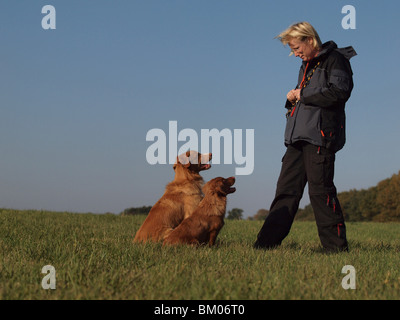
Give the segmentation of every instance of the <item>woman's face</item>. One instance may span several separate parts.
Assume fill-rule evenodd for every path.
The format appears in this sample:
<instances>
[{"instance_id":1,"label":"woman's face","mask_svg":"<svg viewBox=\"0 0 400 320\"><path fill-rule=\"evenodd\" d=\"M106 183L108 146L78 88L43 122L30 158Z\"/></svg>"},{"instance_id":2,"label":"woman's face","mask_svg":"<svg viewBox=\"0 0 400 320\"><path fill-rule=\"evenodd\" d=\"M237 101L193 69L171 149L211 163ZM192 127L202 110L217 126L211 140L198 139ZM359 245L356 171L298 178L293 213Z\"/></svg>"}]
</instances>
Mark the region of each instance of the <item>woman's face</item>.
<instances>
[{"instance_id":1,"label":"woman's face","mask_svg":"<svg viewBox=\"0 0 400 320\"><path fill-rule=\"evenodd\" d=\"M305 41L301 41L295 38L294 38L289 41L289 46L296 57L300 57L303 61L308 61L312 59L317 55L318 51L318 50L314 48L313 43L313 39L308 37Z\"/></svg>"}]
</instances>

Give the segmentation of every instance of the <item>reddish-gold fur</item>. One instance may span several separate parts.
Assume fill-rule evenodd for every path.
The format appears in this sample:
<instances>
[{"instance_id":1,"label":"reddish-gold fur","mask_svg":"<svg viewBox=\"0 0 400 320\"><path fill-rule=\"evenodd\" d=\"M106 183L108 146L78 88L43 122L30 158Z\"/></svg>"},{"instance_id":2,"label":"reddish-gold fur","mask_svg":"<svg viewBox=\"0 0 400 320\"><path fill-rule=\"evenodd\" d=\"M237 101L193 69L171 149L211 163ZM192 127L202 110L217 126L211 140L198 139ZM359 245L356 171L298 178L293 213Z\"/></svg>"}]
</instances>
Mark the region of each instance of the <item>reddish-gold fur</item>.
<instances>
[{"instance_id":1,"label":"reddish-gold fur","mask_svg":"<svg viewBox=\"0 0 400 320\"><path fill-rule=\"evenodd\" d=\"M186 154L180 155L174 165L175 175L174 180L167 185L164 194L153 206L144 222L135 235L134 242L160 241L186 218L190 216L203 198L202 188L204 181L199 172L210 168L210 164L204 164L211 160L211 154L201 154L195 151L188 151Z\"/></svg>"},{"instance_id":2,"label":"reddish-gold fur","mask_svg":"<svg viewBox=\"0 0 400 320\"><path fill-rule=\"evenodd\" d=\"M235 177L232 177L225 179L221 177L216 177L203 186L204 198L190 217L183 220L181 224L174 229L164 240L163 245L185 244L191 244L195 245L208 243L211 247L214 245L218 234L224 224L224 217L226 209L227 194L235 192L236 188L231 188L235 181Z\"/></svg>"}]
</instances>

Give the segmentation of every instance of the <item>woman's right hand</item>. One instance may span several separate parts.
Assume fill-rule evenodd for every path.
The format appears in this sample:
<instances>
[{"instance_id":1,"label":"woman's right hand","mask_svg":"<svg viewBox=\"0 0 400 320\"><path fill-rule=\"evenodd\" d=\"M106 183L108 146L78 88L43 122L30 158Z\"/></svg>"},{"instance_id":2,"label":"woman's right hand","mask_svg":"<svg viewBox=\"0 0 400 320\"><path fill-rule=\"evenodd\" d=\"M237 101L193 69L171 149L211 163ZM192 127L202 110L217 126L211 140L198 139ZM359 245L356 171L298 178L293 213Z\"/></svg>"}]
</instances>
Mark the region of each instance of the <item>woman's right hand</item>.
<instances>
[{"instance_id":1,"label":"woman's right hand","mask_svg":"<svg viewBox=\"0 0 400 320\"><path fill-rule=\"evenodd\" d=\"M287 95L287 100L288 100L293 103L297 101L300 97L299 98L300 91L299 89L295 89L290 91L289 91Z\"/></svg>"},{"instance_id":2,"label":"woman's right hand","mask_svg":"<svg viewBox=\"0 0 400 320\"><path fill-rule=\"evenodd\" d=\"M292 90L288 92L287 95L287 100L291 102L295 102L296 99L293 91L295 90Z\"/></svg>"}]
</instances>

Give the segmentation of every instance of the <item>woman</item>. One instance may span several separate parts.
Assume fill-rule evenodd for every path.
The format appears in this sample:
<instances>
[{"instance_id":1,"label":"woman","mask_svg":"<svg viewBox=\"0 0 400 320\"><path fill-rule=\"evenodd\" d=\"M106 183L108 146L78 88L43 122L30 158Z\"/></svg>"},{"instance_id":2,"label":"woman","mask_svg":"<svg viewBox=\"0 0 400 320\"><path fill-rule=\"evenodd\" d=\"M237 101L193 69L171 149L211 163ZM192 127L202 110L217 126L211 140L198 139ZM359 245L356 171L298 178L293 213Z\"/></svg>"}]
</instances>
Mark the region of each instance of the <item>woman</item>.
<instances>
[{"instance_id":1,"label":"woman","mask_svg":"<svg viewBox=\"0 0 400 320\"><path fill-rule=\"evenodd\" d=\"M276 194L265 222L257 237L255 248L270 248L278 246L288 234L299 206L306 183L308 183L310 200L314 212L320 240L324 248L329 251L348 251L344 218L337 196L336 188L333 181L334 171L335 153L343 147L345 142L345 104L349 98L353 88L352 73L349 59L356 54L352 47L338 49L336 44L332 40L323 44L314 28L307 22L301 22L291 26L277 37L285 45L289 45L292 54L302 59L297 88L288 92L285 106L288 110L285 137L286 152L282 160L281 172L278 180Z\"/></svg>"}]
</instances>

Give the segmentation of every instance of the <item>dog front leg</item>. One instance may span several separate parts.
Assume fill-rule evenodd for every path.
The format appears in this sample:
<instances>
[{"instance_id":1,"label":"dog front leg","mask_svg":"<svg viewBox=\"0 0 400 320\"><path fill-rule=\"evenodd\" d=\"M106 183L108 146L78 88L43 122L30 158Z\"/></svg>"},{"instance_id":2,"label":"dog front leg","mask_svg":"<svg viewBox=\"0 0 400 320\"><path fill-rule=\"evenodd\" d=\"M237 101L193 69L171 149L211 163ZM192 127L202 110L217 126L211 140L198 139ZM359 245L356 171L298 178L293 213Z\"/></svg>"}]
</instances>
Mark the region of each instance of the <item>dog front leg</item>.
<instances>
[{"instance_id":1,"label":"dog front leg","mask_svg":"<svg viewBox=\"0 0 400 320\"><path fill-rule=\"evenodd\" d=\"M216 230L214 230L210 232L209 237L209 245L210 247L215 245L215 242L217 237L218 231Z\"/></svg>"}]
</instances>

